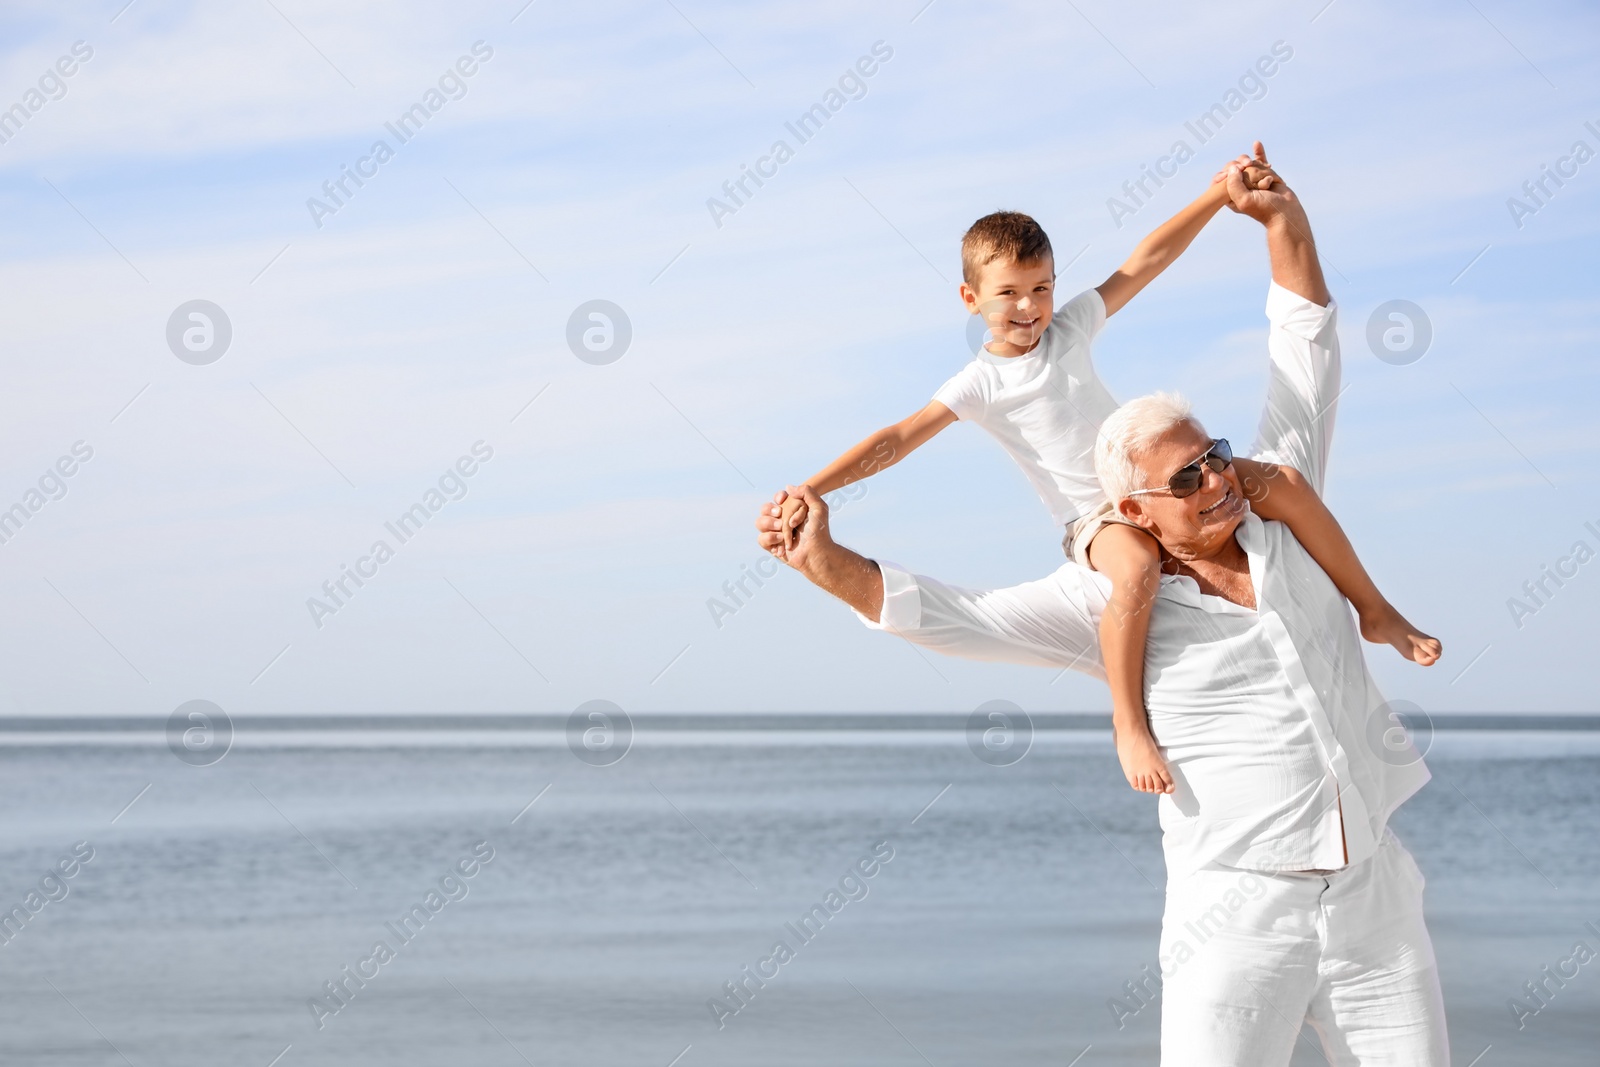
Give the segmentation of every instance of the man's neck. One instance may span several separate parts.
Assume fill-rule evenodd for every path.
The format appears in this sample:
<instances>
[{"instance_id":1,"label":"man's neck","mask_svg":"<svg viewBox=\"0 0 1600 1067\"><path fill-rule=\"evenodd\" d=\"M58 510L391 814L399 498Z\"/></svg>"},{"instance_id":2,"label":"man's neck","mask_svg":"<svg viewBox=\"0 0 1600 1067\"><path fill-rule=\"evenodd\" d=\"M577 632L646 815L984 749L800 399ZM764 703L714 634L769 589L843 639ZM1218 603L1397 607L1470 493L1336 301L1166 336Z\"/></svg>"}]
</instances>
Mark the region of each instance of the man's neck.
<instances>
[{"instance_id":1,"label":"man's neck","mask_svg":"<svg viewBox=\"0 0 1600 1067\"><path fill-rule=\"evenodd\" d=\"M1186 575L1194 579L1202 593L1222 598L1252 610L1257 606L1247 555L1235 536L1230 535L1217 552L1204 558L1181 560L1168 556L1163 563L1165 573Z\"/></svg>"}]
</instances>

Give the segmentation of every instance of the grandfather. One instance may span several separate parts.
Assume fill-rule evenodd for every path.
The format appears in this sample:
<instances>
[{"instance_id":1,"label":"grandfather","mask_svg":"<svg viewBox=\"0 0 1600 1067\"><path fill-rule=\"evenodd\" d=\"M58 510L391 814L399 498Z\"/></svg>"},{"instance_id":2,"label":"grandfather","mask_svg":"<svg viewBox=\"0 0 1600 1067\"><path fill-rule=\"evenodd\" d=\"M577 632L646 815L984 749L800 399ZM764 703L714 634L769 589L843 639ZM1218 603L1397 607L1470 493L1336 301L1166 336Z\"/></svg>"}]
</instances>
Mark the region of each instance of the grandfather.
<instances>
[{"instance_id":1,"label":"grandfather","mask_svg":"<svg viewBox=\"0 0 1600 1067\"><path fill-rule=\"evenodd\" d=\"M1285 525L1254 516L1224 443L1210 437L1180 398L1159 394L1129 402L1102 425L1095 465L1121 515L1152 533L1164 548L1164 571L1152 611L1146 662L1146 698L1152 732L1173 769L1176 790L1158 800L1168 878L1163 928L1162 1064L1286 1066L1304 1020L1314 1024L1331 1065L1447 1065L1449 1055L1437 969L1422 911L1423 876L1387 825L1390 814L1429 779L1410 744L1398 752L1372 736L1390 725L1347 603ZM1095 637L1111 586L1102 576L1069 563L1045 579L991 592L954 587L857 554L831 540L826 506L808 486L797 488L811 509L797 544L785 554L770 505L757 520L762 545L858 612L867 624L948 655L1077 669L1103 678ZM1235 209L1264 224L1274 278L1268 296L1270 383L1254 458L1294 470L1321 492L1340 372L1335 316L1302 206L1287 186L1248 191L1236 177L1229 179ZM1197 951L1183 935L1190 925L1214 931Z\"/></svg>"}]
</instances>

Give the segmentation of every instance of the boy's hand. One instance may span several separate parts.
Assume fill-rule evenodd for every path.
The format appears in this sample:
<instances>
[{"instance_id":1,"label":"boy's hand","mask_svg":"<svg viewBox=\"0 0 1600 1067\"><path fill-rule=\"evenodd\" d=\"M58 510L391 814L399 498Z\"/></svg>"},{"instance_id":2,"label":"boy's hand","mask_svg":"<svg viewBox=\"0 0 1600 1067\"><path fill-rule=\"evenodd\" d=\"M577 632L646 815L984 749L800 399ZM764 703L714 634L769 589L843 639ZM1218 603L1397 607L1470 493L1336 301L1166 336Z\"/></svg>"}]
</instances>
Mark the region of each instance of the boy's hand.
<instances>
[{"instance_id":1,"label":"boy's hand","mask_svg":"<svg viewBox=\"0 0 1600 1067\"><path fill-rule=\"evenodd\" d=\"M792 550L798 542L798 529L804 523L808 510L804 499L797 495L790 495L780 506L780 529L785 550Z\"/></svg>"},{"instance_id":2,"label":"boy's hand","mask_svg":"<svg viewBox=\"0 0 1600 1067\"><path fill-rule=\"evenodd\" d=\"M1240 155L1214 177L1211 186L1194 201L1142 240L1121 267L1096 288L1105 306L1107 317L1115 314L1182 255L1198 234L1223 206L1234 206L1237 198L1230 182L1236 175L1249 183L1249 189L1267 190L1279 183L1266 161L1263 147L1256 141L1256 156Z\"/></svg>"},{"instance_id":3,"label":"boy's hand","mask_svg":"<svg viewBox=\"0 0 1600 1067\"><path fill-rule=\"evenodd\" d=\"M1153 738L1148 731L1140 730L1130 736L1117 736L1116 743L1119 761L1130 785L1139 792L1170 794L1176 790L1170 771Z\"/></svg>"},{"instance_id":4,"label":"boy's hand","mask_svg":"<svg viewBox=\"0 0 1600 1067\"><path fill-rule=\"evenodd\" d=\"M1250 189L1271 189L1275 182L1281 181L1270 168L1247 164L1242 169L1244 181ZM1226 174L1224 170L1222 178L1226 179Z\"/></svg>"},{"instance_id":5,"label":"boy's hand","mask_svg":"<svg viewBox=\"0 0 1600 1067\"><path fill-rule=\"evenodd\" d=\"M1272 168L1248 161L1248 157L1240 157L1216 174L1211 181L1213 185L1226 184L1231 167L1239 166L1246 186L1251 189L1270 189L1283 181Z\"/></svg>"},{"instance_id":6,"label":"boy's hand","mask_svg":"<svg viewBox=\"0 0 1600 1067\"><path fill-rule=\"evenodd\" d=\"M1242 153L1213 176L1212 184L1224 183L1227 179L1230 169L1236 166L1242 170L1244 181L1248 189L1270 189L1281 180L1266 159L1264 145L1257 140L1253 145L1253 155Z\"/></svg>"}]
</instances>

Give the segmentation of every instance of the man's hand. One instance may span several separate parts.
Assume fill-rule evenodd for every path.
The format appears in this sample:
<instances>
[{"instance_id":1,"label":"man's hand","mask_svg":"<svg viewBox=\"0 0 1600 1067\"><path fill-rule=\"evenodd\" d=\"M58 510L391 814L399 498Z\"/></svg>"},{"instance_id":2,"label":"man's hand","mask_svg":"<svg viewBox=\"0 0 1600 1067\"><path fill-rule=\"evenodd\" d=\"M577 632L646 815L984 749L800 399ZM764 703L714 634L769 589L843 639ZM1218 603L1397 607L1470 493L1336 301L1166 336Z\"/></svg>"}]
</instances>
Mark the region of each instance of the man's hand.
<instances>
[{"instance_id":1,"label":"man's hand","mask_svg":"<svg viewBox=\"0 0 1600 1067\"><path fill-rule=\"evenodd\" d=\"M808 486L791 486L775 495L771 504L763 507L757 519L758 541L764 549L797 570L804 572L819 546L825 551L832 546L828 508L825 502Z\"/></svg>"},{"instance_id":2,"label":"man's hand","mask_svg":"<svg viewBox=\"0 0 1600 1067\"><path fill-rule=\"evenodd\" d=\"M879 619L883 603L883 580L877 564L834 542L831 536L828 505L808 486L791 486L775 495L771 503L762 506L755 523L761 547L799 572L809 580L870 619ZM784 505L795 498L804 502L804 519L791 546Z\"/></svg>"},{"instance_id":3,"label":"man's hand","mask_svg":"<svg viewBox=\"0 0 1600 1067\"><path fill-rule=\"evenodd\" d=\"M1258 141L1254 143L1255 154L1242 153L1216 173L1212 179L1212 185L1221 185L1225 193L1230 169L1235 166L1243 169L1246 186L1251 189L1270 188L1272 181L1281 181L1266 161L1262 144Z\"/></svg>"},{"instance_id":4,"label":"man's hand","mask_svg":"<svg viewBox=\"0 0 1600 1067\"><path fill-rule=\"evenodd\" d=\"M1256 141L1251 165L1262 174L1253 186L1247 179L1245 169L1236 161L1228 166L1226 181L1232 210L1255 219L1266 228L1274 283L1324 307L1331 302L1316 251L1309 222L1303 206L1295 194L1271 168L1261 142Z\"/></svg>"},{"instance_id":5,"label":"man's hand","mask_svg":"<svg viewBox=\"0 0 1600 1067\"><path fill-rule=\"evenodd\" d=\"M796 570L804 572L820 549L824 553L834 546L831 536L828 506L809 486L790 486L774 495L772 502L763 506L757 518L758 542L761 547Z\"/></svg>"},{"instance_id":6,"label":"man's hand","mask_svg":"<svg viewBox=\"0 0 1600 1067\"><path fill-rule=\"evenodd\" d=\"M1224 178L1229 193L1231 210L1253 218L1265 225L1284 218L1297 222L1304 221L1304 211L1294 193L1268 163L1262 143L1258 141L1254 143L1254 156L1247 161L1236 160L1225 169Z\"/></svg>"}]
</instances>

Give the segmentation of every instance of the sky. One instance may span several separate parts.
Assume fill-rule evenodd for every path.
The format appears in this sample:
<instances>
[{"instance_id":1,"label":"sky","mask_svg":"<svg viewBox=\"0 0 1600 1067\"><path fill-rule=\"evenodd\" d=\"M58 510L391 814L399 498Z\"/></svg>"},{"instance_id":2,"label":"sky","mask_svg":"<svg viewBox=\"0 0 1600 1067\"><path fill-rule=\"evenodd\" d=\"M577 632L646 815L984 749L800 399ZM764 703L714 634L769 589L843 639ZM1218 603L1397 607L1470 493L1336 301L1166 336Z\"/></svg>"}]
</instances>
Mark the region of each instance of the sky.
<instances>
[{"instance_id":1,"label":"sky","mask_svg":"<svg viewBox=\"0 0 1600 1067\"><path fill-rule=\"evenodd\" d=\"M1007 207L1037 216L1056 246L1061 300L1103 281L1144 234L1201 192L1215 169L1258 137L1307 206L1339 310L1345 377L1327 498L1389 599L1446 645L1443 661L1426 671L1374 647L1368 658L1386 694L1429 711L1591 711L1600 580L1596 343L1600 210L1600 16L1586 6L1478 0L1191 5L933 3L355 3L110 1L0 14L0 134L0 274L7 336L0 358L0 509L23 506L0 548L0 714L164 714L194 698L239 712L565 711L599 698L629 710L967 710L999 698L1039 712L1108 709L1102 683L1046 670L938 659L860 625L849 611L786 571L731 601L725 589L763 561L752 526L760 502L926 400L971 355L958 297L960 233L979 215ZM1264 394L1266 255L1256 224L1224 211L1177 264L1107 324L1094 357L1115 396L1181 389L1215 435L1250 441ZM859 550L962 585L993 586L1039 577L1061 564L1059 538L1021 474L980 430L957 424L836 511L835 536ZM1369 319L1399 299L1426 325L1400 353L1369 344ZM1195 155L1136 203L1123 190L1182 139ZM1227 120L1203 144L1188 125L1220 102ZM788 125L830 101L838 108L803 140ZM591 302L606 300L611 328L584 338ZM759 166L769 175L733 199L723 188ZM389 530L419 502L427 521Z\"/></svg>"}]
</instances>

